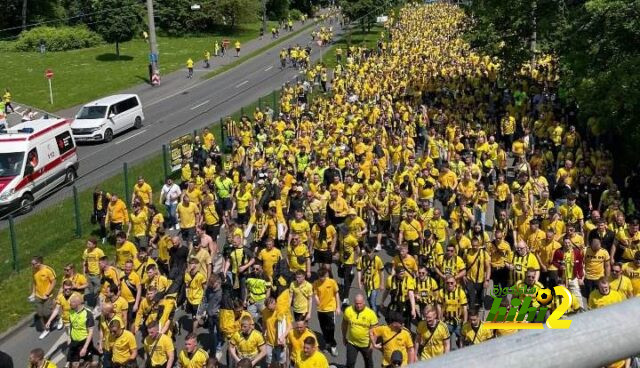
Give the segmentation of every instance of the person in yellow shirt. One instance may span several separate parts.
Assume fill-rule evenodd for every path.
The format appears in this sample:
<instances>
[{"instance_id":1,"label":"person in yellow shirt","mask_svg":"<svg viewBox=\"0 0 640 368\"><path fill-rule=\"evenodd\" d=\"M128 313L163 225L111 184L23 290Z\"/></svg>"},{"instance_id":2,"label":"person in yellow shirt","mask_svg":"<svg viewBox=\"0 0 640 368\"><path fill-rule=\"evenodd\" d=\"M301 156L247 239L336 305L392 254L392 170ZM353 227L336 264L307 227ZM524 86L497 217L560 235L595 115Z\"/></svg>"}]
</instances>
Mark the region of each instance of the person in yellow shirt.
<instances>
[{"instance_id":1,"label":"person in yellow shirt","mask_svg":"<svg viewBox=\"0 0 640 368\"><path fill-rule=\"evenodd\" d=\"M306 244L302 244L298 235L293 235L291 238L291 244L288 246L287 251L289 266L290 271L295 272L301 270L305 272L309 279L311 275L311 259L308 246Z\"/></svg>"},{"instance_id":2,"label":"person in yellow shirt","mask_svg":"<svg viewBox=\"0 0 640 368\"><path fill-rule=\"evenodd\" d=\"M81 298L81 295L73 290L73 286L70 280L63 281L63 285L62 289L56 298L56 306L53 311L53 312L44 326L46 331L50 331L52 322L56 320L57 317L59 317L56 329L60 330L64 327L68 327L70 323L69 318L69 313L71 308L70 304L70 300L71 296L76 295Z\"/></svg>"},{"instance_id":3,"label":"person in yellow shirt","mask_svg":"<svg viewBox=\"0 0 640 368\"><path fill-rule=\"evenodd\" d=\"M611 289L607 277L603 277L598 280L597 289L593 290L589 295L588 302L588 307L591 309L597 309L611 305L617 303L622 302L625 298L622 293Z\"/></svg>"},{"instance_id":4,"label":"person in yellow shirt","mask_svg":"<svg viewBox=\"0 0 640 368\"><path fill-rule=\"evenodd\" d=\"M301 360L303 355L304 349L304 340L309 337L315 338L315 335L313 331L307 327L307 323L302 317L293 323L293 328L287 333L286 337L286 341L290 356L291 363L297 366Z\"/></svg>"},{"instance_id":5,"label":"person in yellow shirt","mask_svg":"<svg viewBox=\"0 0 640 368\"><path fill-rule=\"evenodd\" d=\"M142 289L141 278L136 272L132 272L134 265L132 260L127 260L124 267L124 272L120 280L120 295L125 299L128 304L128 315L126 321L133 323L135 315L140 303L142 294Z\"/></svg>"},{"instance_id":6,"label":"person in yellow shirt","mask_svg":"<svg viewBox=\"0 0 640 368\"><path fill-rule=\"evenodd\" d=\"M88 280L89 285L86 290L87 305L94 308L96 304L96 298L100 291L101 282L100 279L100 269L99 260L105 255L102 249L97 247L97 243L98 241L96 237L90 237L86 243L86 248L83 253L82 257L83 263L83 271Z\"/></svg>"},{"instance_id":7,"label":"person in yellow shirt","mask_svg":"<svg viewBox=\"0 0 640 368\"><path fill-rule=\"evenodd\" d=\"M461 346L460 333L462 324L467 320L468 312L467 297L463 288L458 285L454 277L448 276L444 282L444 288L440 290L438 298L437 311L438 309L438 318L446 323L449 329L450 333L455 333L457 337L457 344L459 348Z\"/></svg>"},{"instance_id":8,"label":"person in yellow shirt","mask_svg":"<svg viewBox=\"0 0 640 368\"><path fill-rule=\"evenodd\" d=\"M198 346L197 337L196 333L189 333L185 338L184 349L179 352L178 358L178 362L181 368L205 368L209 359L208 353L203 349Z\"/></svg>"},{"instance_id":9,"label":"person in yellow shirt","mask_svg":"<svg viewBox=\"0 0 640 368\"><path fill-rule=\"evenodd\" d=\"M484 292L489 286L489 281L491 277L491 258L487 250L481 247L480 239L474 236L471 240L471 248L466 250L463 257L466 267L465 283L469 304L472 308L479 308L483 303Z\"/></svg>"},{"instance_id":10,"label":"person in yellow shirt","mask_svg":"<svg viewBox=\"0 0 640 368\"><path fill-rule=\"evenodd\" d=\"M197 258L191 258L189 261L189 265L185 274L184 277L185 290L187 302L185 308L185 312L191 315L193 321L192 328L195 329L197 324L197 319L200 305L204 297L204 294L207 281L207 277L201 272L199 262Z\"/></svg>"},{"instance_id":11,"label":"person in yellow shirt","mask_svg":"<svg viewBox=\"0 0 640 368\"><path fill-rule=\"evenodd\" d=\"M249 221L250 215L253 210L252 202L253 198L251 185L246 182L240 184L235 192L235 200L232 207L232 213L235 209L237 212L236 223L242 226L244 231Z\"/></svg>"},{"instance_id":12,"label":"person in yellow shirt","mask_svg":"<svg viewBox=\"0 0 640 368\"><path fill-rule=\"evenodd\" d=\"M33 368L57 368L55 363L45 358L45 353L43 349L39 348L34 348L36 349L31 350L29 354L29 363L28 367ZM11 364L7 364L7 367L13 366Z\"/></svg>"},{"instance_id":13,"label":"person in yellow shirt","mask_svg":"<svg viewBox=\"0 0 640 368\"><path fill-rule=\"evenodd\" d=\"M229 355L236 365L241 359L250 359L253 366L257 366L266 354L265 341L263 334L254 329L253 320L249 317L243 317L241 320L241 330L235 333L231 338L229 342Z\"/></svg>"},{"instance_id":14,"label":"person in yellow shirt","mask_svg":"<svg viewBox=\"0 0 640 368\"><path fill-rule=\"evenodd\" d=\"M494 330L485 329L479 315L478 310L474 309L469 312L469 320L463 324L461 331L463 346L469 346L479 344L488 340L494 338Z\"/></svg>"},{"instance_id":15,"label":"person in yellow shirt","mask_svg":"<svg viewBox=\"0 0 640 368\"><path fill-rule=\"evenodd\" d=\"M127 208L125 203L115 194L111 194L110 200L107 208L107 212L105 218L105 225L110 231L112 242L114 239L116 234L124 229L124 225L127 225L129 220L129 216Z\"/></svg>"},{"instance_id":16,"label":"person in yellow shirt","mask_svg":"<svg viewBox=\"0 0 640 368\"><path fill-rule=\"evenodd\" d=\"M374 249L368 245L364 245L364 254L359 259L356 266L357 272L357 279L358 287L365 292L370 307L376 314L378 310L378 295L384 285L381 284L384 280L383 274L384 266L382 259L374 253Z\"/></svg>"},{"instance_id":17,"label":"person in yellow shirt","mask_svg":"<svg viewBox=\"0 0 640 368\"><path fill-rule=\"evenodd\" d=\"M52 312L54 299L51 297L56 283L56 275L52 268L43 264L43 258L40 256L36 256L31 259L31 264L33 271L31 293L29 299L34 301L36 305L36 317L38 322L43 326L48 320Z\"/></svg>"},{"instance_id":18,"label":"person in yellow shirt","mask_svg":"<svg viewBox=\"0 0 640 368\"><path fill-rule=\"evenodd\" d=\"M113 339L112 352L112 366L119 367L125 366L130 363L134 363L138 355L137 344L135 336L133 333L125 329L125 328L119 320L113 320L109 325L110 333Z\"/></svg>"},{"instance_id":19,"label":"person in yellow shirt","mask_svg":"<svg viewBox=\"0 0 640 368\"><path fill-rule=\"evenodd\" d=\"M271 280L273 279L274 275L274 270L275 266L282 258L281 251L274 246L274 240L270 238L264 241L265 246L258 254L257 259L262 262L263 269L266 276Z\"/></svg>"},{"instance_id":20,"label":"person in yellow shirt","mask_svg":"<svg viewBox=\"0 0 640 368\"><path fill-rule=\"evenodd\" d=\"M640 252L635 253L635 259L633 262L629 262L623 265L622 270L623 274L628 277L631 281L633 289L634 296L640 296Z\"/></svg>"},{"instance_id":21,"label":"person in yellow shirt","mask_svg":"<svg viewBox=\"0 0 640 368\"><path fill-rule=\"evenodd\" d=\"M304 339L304 350L302 355L296 366L299 368L328 368L329 364L327 359L322 352L317 351L317 342L314 336L309 336Z\"/></svg>"},{"instance_id":22,"label":"person in yellow shirt","mask_svg":"<svg viewBox=\"0 0 640 368\"><path fill-rule=\"evenodd\" d=\"M452 244L448 244L444 255L436 266L436 273L439 277L442 283L445 279L450 276L454 277L458 281L462 281L466 273L466 267L464 262L462 258L456 255L456 247Z\"/></svg>"},{"instance_id":23,"label":"person in yellow shirt","mask_svg":"<svg viewBox=\"0 0 640 368\"><path fill-rule=\"evenodd\" d=\"M419 322L417 326L415 345L414 350L420 353L419 360L427 360L442 355L450 351L450 334L447 325L438 319L437 311L434 306L426 306L423 311L423 315L424 319Z\"/></svg>"},{"instance_id":24,"label":"person in yellow shirt","mask_svg":"<svg viewBox=\"0 0 640 368\"><path fill-rule=\"evenodd\" d=\"M305 277L306 275L304 271L299 270L295 274L295 280L290 285L291 304L293 307L294 319L297 320L303 318L308 321L311 317L313 289L312 284L307 281Z\"/></svg>"},{"instance_id":25,"label":"person in yellow shirt","mask_svg":"<svg viewBox=\"0 0 640 368\"><path fill-rule=\"evenodd\" d=\"M127 240L127 235L123 232L119 232L116 236L116 259L115 264L118 269L123 270L125 265L126 261L130 260L133 261L133 259L137 257L138 251L134 244Z\"/></svg>"},{"instance_id":26,"label":"person in yellow shirt","mask_svg":"<svg viewBox=\"0 0 640 368\"><path fill-rule=\"evenodd\" d=\"M234 57L239 57L239 55L241 48L241 44L239 40L238 39L235 43L236 56Z\"/></svg>"},{"instance_id":27,"label":"person in yellow shirt","mask_svg":"<svg viewBox=\"0 0 640 368\"><path fill-rule=\"evenodd\" d=\"M159 325L157 321L155 321L146 327L148 335L143 339L146 366L149 366L153 368L172 368L175 359L174 346L172 339L168 335L159 333Z\"/></svg>"},{"instance_id":28,"label":"person in yellow shirt","mask_svg":"<svg viewBox=\"0 0 640 368\"><path fill-rule=\"evenodd\" d=\"M392 361L392 354L396 351L402 352L402 361L401 365L404 366L415 362L415 355L414 344L409 330L405 328L402 322L404 318L400 313L390 311L387 325L378 326L370 329L370 340L374 349L382 350L383 356L383 361L382 366L386 367L390 365Z\"/></svg>"},{"instance_id":29,"label":"person in yellow shirt","mask_svg":"<svg viewBox=\"0 0 640 368\"><path fill-rule=\"evenodd\" d=\"M365 368L373 368L372 353L370 346L371 342L370 339L369 330L378 325L378 319L376 313L371 309L365 305L365 297L361 294L357 294L353 300L353 304L345 309L341 327L343 339L343 342L347 347L346 367L355 367L357 359L358 353L362 354L364 361Z\"/></svg>"},{"instance_id":30,"label":"person in yellow shirt","mask_svg":"<svg viewBox=\"0 0 640 368\"><path fill-rule=\"evenodd\" d=\"M136 201L133 206L133 210L130 214L130 218L129 225L127 231L127 237L133 235L133 241L137 248L146 248L148 244L149 220L148 215L148 211L144 205Z\"/></svg>"},{"instance_id":31,"label":"person in yellow shirt","mask_svg":"<svg viewBox=\"0 0 640 368\"><path fill-rule=\"evenodd\" d=\"M330 269L333 260L333 254L335 253L338 236L336 229L333 225L328 224L326 219L323 215L319 220L317 224L314 224L311 230L311 242L314 254L314 262L319 263L322 267Z\"/></svg>"},{"instance_id":32,"label":"person in yellow shirt","mask_svg":"<svg viewBox=\"0 0 640 368\"><path fill-rule=\"evenodd\" d=\"M143 205L147 205L152 203L153 195L153 191L151 186L147 183L145 181L143 177L139 176L135 185L134 184L133 192L131 200L131 203L134 203L136 198L140 200Z\"/></svg>"},{"instance_id":33,"label":"person in yellow shirt","mask_svg":"<svg viewBox=\"0 0 640 368\"><path fill-rule=\"evenodd\" d=\"M187 242L191 246L196 232L195 229L197 224L200 223L200 212L196 204L192 203L188 195L183 195L181 203L177 207L178 222L180 227L180 232L183 240Z\"/></svg>"},{"instance_id":34,"label":"person in yellow shirt","mask_svg":"<svg viewBox=\"0 0 640 368\"><path fill-rule=\"evenodd\" d=\"M607 277L610 275L611 265L609 253L601 247L601 241L597 238L592 238L590 245L586 250L584 254L584 264L585 274L584 281L585 295L590 295L591 291L597 288L598 280L606 276Z\"/></svg>"},{"instance_id":35,"label":"person in yellow shirt","mask_svg":"<svg viewBox=\"0 0 640 368\"><path fill-rule=\"evenodd\" d=\"M341 309L339 291L338 285L334 279L330 278L328 270L322 268L318 272L318 278L313 284L313 288L317 310L318 319L322 332L324 338L333 356L337 356L337 343L335 339L335 315L341 315Z\"/></svg>"},{"instance_id":36,"label":"person in yellow shirt","mask_svg":"<svg viewBox=\"0 0 640 368\"><path fill-rule=\"evenodd\" d=\"M510 271L510 284L514 286L517 282L525 279L527 270L532 269L536 270L536 281L538 281L540 276L540 266L536 256L533 253L529 252L528 246L525 241L521 240L516 244L514 252L511 259L507 263L507 267Z\"/></svg>"},{"instance_id":37,"label":"person in yellow shirt","mask_svg":"<svg viewBox=\"0 0 640 368\"><path fill-rule=\"evenodd\" d=\"M423 229L422 225L415 217L415 212L411 211L407 212L406 218L401 221L399 227L398 240L397 244L403 244L403 241L408 243L409 253L414 256L419 255L420 245L422 241Z\"/></svg>"},{"instance_id":38,"label":"person in yellow shirt","mask_svg":"<svg viewBox=\"0 0 640 368\"><path fill-rule=\"evenodd\" d=\"M631 280L625 274L624 276L622 270L623 266L622 263L616 262L611 267L611 274L608 279L611 289L619 292L623 294L626 298L630 298L634 296L633 286Z\"/></svg>"}]
</instances>

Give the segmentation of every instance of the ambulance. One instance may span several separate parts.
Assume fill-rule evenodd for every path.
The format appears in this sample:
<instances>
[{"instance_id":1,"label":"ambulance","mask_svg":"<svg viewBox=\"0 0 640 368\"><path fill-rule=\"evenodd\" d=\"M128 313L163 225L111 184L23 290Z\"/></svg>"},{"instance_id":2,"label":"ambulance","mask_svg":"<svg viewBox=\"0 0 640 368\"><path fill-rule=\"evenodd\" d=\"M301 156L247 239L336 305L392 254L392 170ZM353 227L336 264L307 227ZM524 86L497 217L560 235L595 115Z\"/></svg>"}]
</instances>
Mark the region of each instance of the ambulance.
<instances>
[{"instance_id":1,"label":"ambulance","mask_svg":"<svg viewBox=\"0 0 640 368\"><path fill-rule=\"evenodd\" d=\"M78 161L75 142L73 138L69 120L63 119L40 119L20 123L10 128L0 127L0 212L16 209L22 213L29 212L33 207L34 202L61 186L73 183L77 177Z\"/></svg>"}]
</instances>

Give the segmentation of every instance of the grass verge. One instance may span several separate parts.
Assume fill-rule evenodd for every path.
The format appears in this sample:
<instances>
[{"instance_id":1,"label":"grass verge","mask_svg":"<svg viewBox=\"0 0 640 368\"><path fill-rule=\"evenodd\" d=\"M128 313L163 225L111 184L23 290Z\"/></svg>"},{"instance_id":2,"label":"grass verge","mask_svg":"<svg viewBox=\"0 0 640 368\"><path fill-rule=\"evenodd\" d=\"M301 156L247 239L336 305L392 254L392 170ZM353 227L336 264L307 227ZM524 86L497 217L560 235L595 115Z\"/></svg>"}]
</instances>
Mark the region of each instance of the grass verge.
<instances>
[{"instance_id":1,"label":"grass verge","mask_svg":"<svg viewBox=\"0 0 640 368\"><path fill-rule=\"evenodd\" d=\"M0 297L0 332L7 330L21 319L33 311L33 306L26 300L29 293L32 273L29 264L32 256L43 255L45 263L56 270L58 278L57 289L62 278L62 267L68 263L75 263L77 269L81 269L81 256L84 249L86 238L98 230L97 226L90 223L90 216L92 212L92 197L93 189L87 189L79 192L78 199L82 236L78 239L75 234L74 198L68 198L46 208L15 224L15 230L19 271L12 271L11 235L8 229L0 230L0 252L3 256L0 260ZM104 190L124 196L126 186L131 190L137 177L141 174L154 190L154 199L159 209L165 209L157 201L157 194L163 184L164 174L162 153L159 153L128 169L128 183L125 184L124 172L107 179L99 185ZM239 119L242 113L249 115L258 107L271 106L279 101L280 91L276 91L231 114L234 119ZM217 122L210 127L218 142L222 142L221 131ZM114 247L106 244L100 247L113 259Z\"/></svg>"},{"instance_id":2,"label":"grass verge","mask_svg":"<svg viewBox=\"0 0 640 368\"><path fill-rule=\"evenodd\" d=\"M363 32L360 28L352 25L352 28L344 35L340 39L333 43L329 50L324 54L322 61L326 66L328 68L334 68L337 64L336 53L336 49L341 48L343 51L343 62L346 57L346 50L351 46L371 48L377 47L377 42L382 31L385 30L383 26L375 25L368 31Z\"/></svg>"},{"instance_id":3,"label":"grass verge","mask_svg":"<svg viewBox=\"0 0 640 368\"><path fill-rule=\"evenodd\" d=\"M23 103L50 111L58 111L118 91L147 80L148 76L148 64L149 44L143 40L137 39L120 44L121 53L119 59L115 54L115 45L107 44L92 48L60 52L48 52L44 54L33 52L14 52L4 51L0 52L0 63L6 72L0 74L0 87L10 87L15 99ZM160 56L159 63L163 74L183 68L187 59L201 60L205 50L213 51L213 40L229 39L232 43L238 40L243 44L257 37L262 23L257 22L244 25L233 31L224 31L196 36L178 38L174 37L158 37ZM44 70L51 68L54 72L53 86L54 104L49 104L49 93L47 81L44 76Z\"/></svg>"}]
</instances>

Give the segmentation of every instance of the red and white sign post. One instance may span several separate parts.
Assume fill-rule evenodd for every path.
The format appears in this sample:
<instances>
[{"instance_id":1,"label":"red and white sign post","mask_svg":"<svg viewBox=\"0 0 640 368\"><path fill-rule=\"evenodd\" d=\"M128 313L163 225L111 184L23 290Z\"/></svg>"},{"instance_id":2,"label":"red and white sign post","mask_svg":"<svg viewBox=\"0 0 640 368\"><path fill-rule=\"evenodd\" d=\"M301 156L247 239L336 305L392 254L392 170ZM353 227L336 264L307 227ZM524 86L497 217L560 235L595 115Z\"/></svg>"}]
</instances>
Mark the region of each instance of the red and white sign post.
<instances>
[{"instance_id":1,"label":"red and white sign post","mask_svg":"<svg viewBox=\"0 0 640 368\"><path fill-rule=\"evenodd\" d=\"M53 71L51 69L47 69L45 72L45 77L47 78L49 87L50 97L50 103L53 104L52 82L52 79L54 75Z\"/></svg>"}]
</instances>

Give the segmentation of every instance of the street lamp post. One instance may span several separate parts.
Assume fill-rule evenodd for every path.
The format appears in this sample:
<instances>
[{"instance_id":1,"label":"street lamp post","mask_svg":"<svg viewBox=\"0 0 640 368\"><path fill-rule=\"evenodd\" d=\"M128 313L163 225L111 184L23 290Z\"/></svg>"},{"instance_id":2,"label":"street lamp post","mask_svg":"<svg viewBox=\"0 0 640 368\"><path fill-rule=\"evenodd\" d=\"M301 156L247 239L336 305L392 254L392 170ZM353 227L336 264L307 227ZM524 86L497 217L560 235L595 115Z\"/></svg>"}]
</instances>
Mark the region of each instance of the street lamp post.
<instances>
[{"instance_id":1,"label":"street lamp post","mask_svg":"<svg viewBox=\"0 0 640 368\"><path fill-rule=\"evenodd\" d=\"M158 67L158 51L156 35L155 26L154 15L153 0L146 0L147 13L148 19L149 34L150 54L150 59L151 71L152 75L155 74L159 74Z\"/></svg>"}]
</instances>

